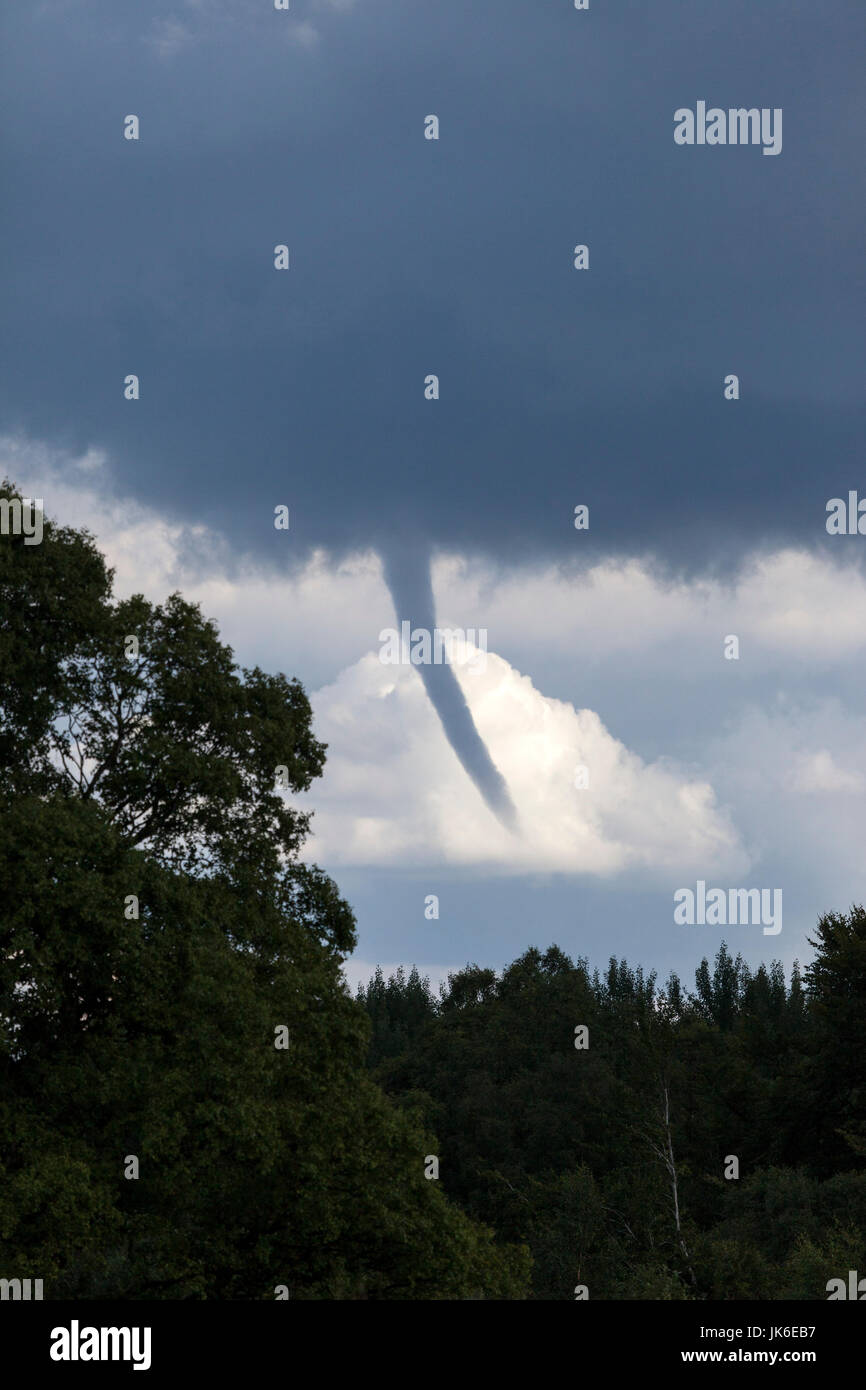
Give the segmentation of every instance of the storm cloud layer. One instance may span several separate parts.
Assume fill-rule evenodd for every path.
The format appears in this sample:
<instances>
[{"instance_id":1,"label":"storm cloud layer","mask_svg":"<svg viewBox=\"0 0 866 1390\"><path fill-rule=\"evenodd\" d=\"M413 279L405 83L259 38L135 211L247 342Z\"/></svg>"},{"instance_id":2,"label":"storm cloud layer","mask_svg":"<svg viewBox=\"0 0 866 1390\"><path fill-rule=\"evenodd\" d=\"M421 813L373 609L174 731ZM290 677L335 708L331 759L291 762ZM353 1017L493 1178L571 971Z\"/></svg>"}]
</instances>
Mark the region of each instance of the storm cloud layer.
<instances>
[{"instance_id":1,"label":"storm cloud layer","mask_svg":"<svg viewBox=\"0 0 866 1390\"><path fill-rule=\"evenodd\" d=\"M122 490L226 530L236 547L285 566L323 544L336 554L371 545L384 552L407 541L483 554L495 560L652 552L672 568L730 566L758 543L788 539L824 545L824 504L862 478L861 259L854 178L863 124L864 21L859 4L777 0L667 0L574 7L514 0L294 4L286 14L259 0L143 6L111 0L20 7L5 16L4 177L17 193L3 216L2 253L13 287L6 302L7 358L0 386L3 426L73 450L106 449ZM757 147L685 147L674 144L674 111L698 102L784 110L784 149L770 160ZM273 506L290 507L291 533L274 533ZM575 504L590 506L590 530L574 532ZM141 400L124 400L126 374L140 376ZM724 400L726 374L739 375L741 399ZM139 116L140 140L123 139L124 117ZM277 244L289 246L290 270L273 269ZM424 140L426 115L439 116L440 140ZM589 247L589 270L574 270L575 245ZM440 399L424 399L427 375L439 376Z\"/></svg>"}]
</instances>

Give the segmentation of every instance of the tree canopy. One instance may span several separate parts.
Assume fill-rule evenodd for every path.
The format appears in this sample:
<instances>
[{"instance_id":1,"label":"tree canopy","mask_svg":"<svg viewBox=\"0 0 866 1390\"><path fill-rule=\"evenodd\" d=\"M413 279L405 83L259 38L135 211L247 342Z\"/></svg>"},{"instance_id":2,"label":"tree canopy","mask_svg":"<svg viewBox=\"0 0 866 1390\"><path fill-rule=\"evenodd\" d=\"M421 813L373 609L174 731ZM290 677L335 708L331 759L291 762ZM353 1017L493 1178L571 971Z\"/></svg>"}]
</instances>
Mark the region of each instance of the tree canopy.
<instances>
[{"instance_id":1,"label":"tree canopy","mask_svg":"<svg viewBox=\"0 0 866 1390\"><path fill-rule=\"evenodd\" d=\"M373 1076L422 1123L434 1125L448 1159L444 1188L473 1217L495 1228L501 1241L526 1243L532 1252L532 1298L572 1300L579 1285L601 1299L825 1299L827 1281L865 1264L864 1028L866 1024L866 913L859 907L821 918L815 940L817 955L802 977L796 963L787 978L779 961L751 970L722 943L713 961L702 960L691 991L673 974L661 987L655 975L613 957L603 973L557 948L531 948L500 973L473 965L451 975L437 997L415 969L385 979L380 971L357 993L374 1023L368 1059Z\"/></svg>"},{"instance_id":2,"label":"tree canopy","mask_svg":"<svg viewBox=\"0 0 866 1390\"><path fill-rule=\"evenodd\" d=\"M424 1172L427 1155L439 1152L434 1135L386 1097L364 1067L371 1023L345 986L340 967L355 941L354 916L329 876L300 858L310 820L290 803L322 773L326 748L313 735L310 702L298 681L239 668L212 623L177 593L158 606L140 596L114 601L111 576L91 536L46 522L40 547L4 535L0 550L0 1011L0 1276L44 1278L48 1298L272 1298L284 1286L292 1298L522 1298L528 1286L528 1256L465 1215Z\"/></svg>"}]
</instances>

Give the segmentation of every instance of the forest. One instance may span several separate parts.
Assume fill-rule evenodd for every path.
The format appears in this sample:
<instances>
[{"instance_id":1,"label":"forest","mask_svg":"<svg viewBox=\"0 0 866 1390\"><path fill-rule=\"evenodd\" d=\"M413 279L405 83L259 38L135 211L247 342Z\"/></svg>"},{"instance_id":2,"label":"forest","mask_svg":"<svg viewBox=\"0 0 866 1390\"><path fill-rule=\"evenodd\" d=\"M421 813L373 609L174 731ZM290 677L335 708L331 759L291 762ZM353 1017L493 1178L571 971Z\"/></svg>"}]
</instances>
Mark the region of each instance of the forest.
<instances>
[{"instance_id":1,"label":"forest","mask_svg":"<svg viewBox=\"0 0 866 1390\"><path fill-rule=\"evenodd\" d=\"M866 1267L866 1069L866 913L860 906L823 916L812 939L815 957L802 975L796 964L787 981L778 961L752 971L722 943L712 964L703 959L688 990L674 974L660 987L655 975L612 958L603 973L553 947L531 948L500 973L474 965L450 976L436 998L416 969L384 978L381 970L357 993L373 1025L367 1062L376 1081L406 1112L437 1135L442 1186L468 1215L496 1230L498 1240L527 1246L532 1255L530 1297L542 1299L822 1299L829 1280Z\"/></svg>"}]
</instances>

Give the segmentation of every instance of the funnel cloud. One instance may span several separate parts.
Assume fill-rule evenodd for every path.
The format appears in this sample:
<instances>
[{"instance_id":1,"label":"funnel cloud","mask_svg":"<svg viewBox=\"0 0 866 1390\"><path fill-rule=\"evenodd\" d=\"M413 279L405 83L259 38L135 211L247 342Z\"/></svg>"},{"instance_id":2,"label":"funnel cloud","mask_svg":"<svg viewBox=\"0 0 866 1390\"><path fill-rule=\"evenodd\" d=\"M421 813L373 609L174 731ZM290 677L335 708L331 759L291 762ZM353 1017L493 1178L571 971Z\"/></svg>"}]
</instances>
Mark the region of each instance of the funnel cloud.
<instances>
[{"instance_id":1,"label":"funnel cloud","mask_svg":"<svg viewBox=\"0 0 866 1390\"><path fill-rule=\"evenodd\" d=\"M458 759L491 810L508 829L517 831L517 814L505 781L492 759L477 729L473 717L451 665L428 663L417 666L428 696L435 709L447 738ZM391 549L384 557L384 573L393 600L398 623L405 621L432 634L436 626L435 603L432 587L430 551L422 548Z\"/></svg>"}]
</instances>

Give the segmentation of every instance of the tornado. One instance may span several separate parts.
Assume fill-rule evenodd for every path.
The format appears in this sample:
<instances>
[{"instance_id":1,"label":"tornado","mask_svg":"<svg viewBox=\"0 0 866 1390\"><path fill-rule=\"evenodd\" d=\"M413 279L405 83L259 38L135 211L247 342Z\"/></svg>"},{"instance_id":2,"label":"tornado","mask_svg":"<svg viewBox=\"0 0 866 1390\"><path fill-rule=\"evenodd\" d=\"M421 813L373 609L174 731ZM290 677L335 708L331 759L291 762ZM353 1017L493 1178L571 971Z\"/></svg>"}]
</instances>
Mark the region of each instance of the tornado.
<instances>
[{"instance_id":1,"label":"tornado","mask_svg":"<svg viewBox=\"0 0 866 1390\"><path fill-rule=\"evenodd\" d=\"M518 827L517 813L505 782L480 735L453 669L448 663L437 665L430 663L417 666L427 694L436 712L449 743L465 771L481 794L487 806L504 826L514 833ZM421 545L412 551L407 547L386 552L383 558L385 578L394 604L398 625L407 620L414 627L427 629L432 636L436 625L431 573L431 550Z\"/></svg>"}]
</instances>

